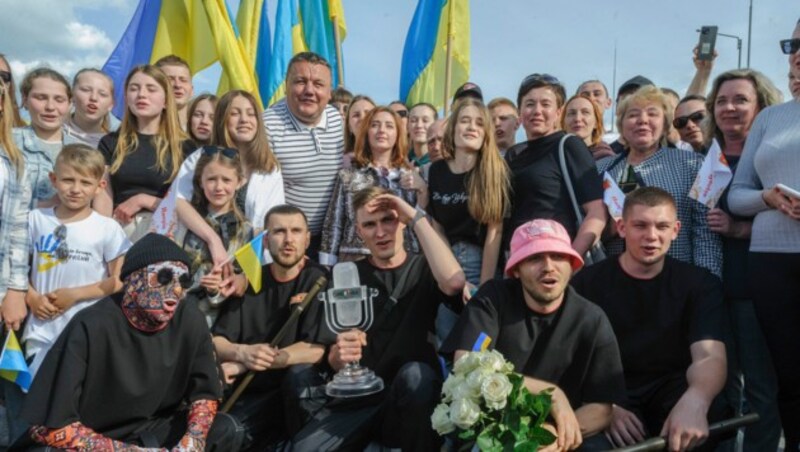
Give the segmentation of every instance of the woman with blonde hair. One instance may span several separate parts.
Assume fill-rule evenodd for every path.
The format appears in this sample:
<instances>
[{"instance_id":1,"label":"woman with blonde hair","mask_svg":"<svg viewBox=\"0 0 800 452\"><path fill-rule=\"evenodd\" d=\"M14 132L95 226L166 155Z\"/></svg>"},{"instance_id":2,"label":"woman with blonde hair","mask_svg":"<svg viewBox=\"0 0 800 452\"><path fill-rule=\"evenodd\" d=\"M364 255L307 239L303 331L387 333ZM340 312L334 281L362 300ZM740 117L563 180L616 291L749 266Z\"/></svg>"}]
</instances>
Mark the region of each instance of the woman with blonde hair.
<instances>
[{"instance_id":1,"label":"woman with blonde hair","mask_svg":"<svg viewBox=\"0 0 800 452\"><path fill-rule=\"evenodd\" d=\"M270 208L285 203L283 179L279 164L271 150L265 129L261 122L262 111L258 102L249 92L242 90L231 90L219 99L215 108L212 132L212 145L236 150L244 167L244 185L239 188L236 200L238 206L257 233L263 228L265 215ZM193 152L183 163L173 188L176 192L176 211L181 222L196 235L206 241L215 264L219 264L227 259L227 253L218 234L210 227L203 217L191 204L194 193L193 180L197 163L204 152L202 147Z\"/></svg>"},{"instance_id":2,"label":"woman with blonde hair","mask_svg":"<svg viewBox=\"0 0 800 452\"><path fill-rule=\"evenodd\" d=\"M617 125L626 144L624 152L620 156L607 157L597 162L600 174L607 171L626 194L641 186L651 186L660 188L671 194L676 203L678 219L681 223L680 232L667 253L676 259L706 268L717 276L721 276L721 244L719 236L710 230L706 217L709 208L688 196L703 161L703 156L695 152L668 147L667 136L673 113L664 94L655 86L643 86L622 101L618 108ZM624 250L624 241L617 237L604 242L610 255L618 255Z\"/></svg>"},{"instance_id":3,"label":"woman with blonde hair","mask_svg":"<svg viewBox=\"0 0 800 452\"><path fill-rule=\"evenodd\" d=\"M471 289L495 276L498 263L502 236L502 223L509 206L508 201L510 184L508 169L495 144L493 121L488 111L478 99L466 97L457 102L445 129L443 146L447 157L432 164L429 171L429 191L428 212L435 221L434 226L448 241L465 274Z\"/></svg>"},{"instance_id":4,"label":"woman with blonde hair","mask_svg":"<svg viewBox=\"0 0 800 452\"><path fill-rule=\"evenodd\" d=\"M119 129L102 138L98 149L104 154L108 166L107 177L109 182L104 193L95 198L95 207L98 212L115 218L134 242L148 232L152 215L169 188L169 184L175 177L185 156L193 147L183 133L178 120L177 111L169 77L160 69L151 65L140 65L131 71L125 81L125 111Z\"/></svg>"},{"instance_id":5,"label":"woman with blonde hair","mask_svg":"<svg viewBox=\"0 0 800 452\"><path fill-rule=\"evenodd\" d=\"M324 225L320 253L320 264L332 266L339 261L355 260L369 255L369 251L357 235L355 229L355 214L352 204L353 195L362 189L372 186L380 186L390 190L410 204L415 205L418 199L427 198L427 188L418 172L412 169L406 157L408 149L406 132L398 115L388 107L380 106L371 110L363 120L355 139L355 150L351 168L347 168L340 170L328 209ZM410 227L404 231L406 250L419 252L419 244Z\"/></svg>"},{"instance_id":6,"label":"woman with blonde hair","mask_svg":"<svg viewBox=\"0 0 800 452\"><path fill-rule=\"evenodd\" d=\"M97 69L91 68L83 68L74 76L72 85L73 95L73 111L69 118L64 125L65 133L76 138L80 142L96 149L102 137L111 132L109 114L114 105L114 86L113 81L108 75Z\"/></svg>"},{"instance_id":7,"label":"woman with blonde hair","mask_svg":"<svg viewBox=\"0 0 800 452\"><path fill-rule=\"evenodd\" d=\"M4 54L0 53L0 80L6 86L5 95L8 96L11 106L10 110L12 125L14 127L22 127L26 125L19 112L19 105L16 98L16 85L7 59Z\"/></svg>"}]
</instances>

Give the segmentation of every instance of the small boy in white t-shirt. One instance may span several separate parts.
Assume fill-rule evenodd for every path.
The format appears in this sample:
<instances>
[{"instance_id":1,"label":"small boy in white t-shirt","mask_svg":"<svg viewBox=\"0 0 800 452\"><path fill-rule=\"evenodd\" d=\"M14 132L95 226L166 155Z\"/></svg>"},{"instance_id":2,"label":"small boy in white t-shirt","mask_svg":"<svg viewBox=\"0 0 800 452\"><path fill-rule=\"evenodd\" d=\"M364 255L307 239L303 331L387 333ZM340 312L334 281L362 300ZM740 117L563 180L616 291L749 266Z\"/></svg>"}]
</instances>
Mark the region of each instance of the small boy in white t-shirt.
<instances>
[{"instance_id":1,"label":"small boy in white t-shirt","mask_svg":"<svg viewBox=\"0 0 800 452\"><path fill-rule=\"evenodd\" d=\"M96 194L103 190L107 182L103 179L105 160L100 152L84 144L72 144L64 147L57 158L50 178L61 202L55 207L35 209L29 214L29 228L32 246L31 285L26 298L30 313L22 338L31 373L35 374L47 353L69 321L76 313L122 288L119 276L124 256L131 244L121 227L115 220L101 215L92 209L91 203Z\"/></svg>"}]
</instances>

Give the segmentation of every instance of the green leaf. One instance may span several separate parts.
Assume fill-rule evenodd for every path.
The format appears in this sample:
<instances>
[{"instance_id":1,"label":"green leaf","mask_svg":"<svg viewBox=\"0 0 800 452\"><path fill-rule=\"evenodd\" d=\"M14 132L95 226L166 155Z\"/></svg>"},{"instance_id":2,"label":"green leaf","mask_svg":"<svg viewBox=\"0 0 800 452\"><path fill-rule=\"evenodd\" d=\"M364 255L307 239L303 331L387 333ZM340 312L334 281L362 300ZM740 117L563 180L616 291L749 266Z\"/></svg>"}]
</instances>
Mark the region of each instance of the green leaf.
<instances>
[{"instance_id":1,"label":"green leaf","mask_svg":"<svg viewBox=\"0 0 800 452\"><path fill-rule=\"evenodd\" d=\"M491 431L487 429L482 432L477 438L476 442L478 446L481 451L494 452L500 452L503 450L503 446L501 442L496 438L492 435Z\"/></svg>"},{"instance_id":2,"label":"green leaf","mask_svg":"<svg viewBox=\"0 0 800 452\"><path fill-rule=\"evenodd\" d=\"M551 444L556 440L556 436L548 430L541 427L536 427L530 431L528 436L529 440L537 442L540 445L547 445Z\"/></svg>"}]
</instances>

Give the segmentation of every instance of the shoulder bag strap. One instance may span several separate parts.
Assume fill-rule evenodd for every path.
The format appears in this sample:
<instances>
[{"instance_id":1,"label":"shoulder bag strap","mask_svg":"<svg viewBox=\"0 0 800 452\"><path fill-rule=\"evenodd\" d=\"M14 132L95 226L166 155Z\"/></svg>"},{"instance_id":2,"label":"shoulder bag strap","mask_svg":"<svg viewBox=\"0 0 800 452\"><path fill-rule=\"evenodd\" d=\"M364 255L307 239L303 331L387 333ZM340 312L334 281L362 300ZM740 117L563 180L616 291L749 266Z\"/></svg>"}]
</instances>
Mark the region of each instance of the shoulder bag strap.
<instances>
[{"instance_id":1,"label":"shoulder bag strap","mask_svg":"<svg viewBox=\"0 0 800 452\"><path fill-rule=\"evenodd\" d=\"M577 201L570 175L567 167L565 155L565 143L567 139L574 135L570 134L566 134L559 142L559 163L562 174L576 217L578 228L583 221L583 215L580 207Z\"/></svg>"}]
</instances>

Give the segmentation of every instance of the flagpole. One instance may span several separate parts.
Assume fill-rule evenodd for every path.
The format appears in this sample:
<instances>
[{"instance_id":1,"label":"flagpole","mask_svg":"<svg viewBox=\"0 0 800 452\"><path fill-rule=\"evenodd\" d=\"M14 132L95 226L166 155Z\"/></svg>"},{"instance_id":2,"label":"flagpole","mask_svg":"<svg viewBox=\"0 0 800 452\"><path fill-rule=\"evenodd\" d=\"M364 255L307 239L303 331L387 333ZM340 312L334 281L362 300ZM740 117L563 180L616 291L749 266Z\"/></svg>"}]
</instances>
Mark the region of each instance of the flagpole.
<instances>
[{"instance_id":1,"label":"flagpole","mask_svg":"<svg viewBox=\"0 0 800 452\"><path fill-rule=\"evenodd\" d=\"M338 80L337 87L340 87L344 85L344 81L343 64L342 58L341 39L337 19L339 18L336 16L331 16L331 21L333 25L333 30L334 36L336 57L337 63L337 72Z\"/></svg>"},{"instance_id":2,"label":"flagpole","mask_svg":"<svg viewBox=\"0 0 800 452\"><path fill-rule=\"evenodd\" d=\"M453 5L456 0L448 0L448 7L447 16L448 20L447 31L446 52L445 71L444 107L444 117L448 117L449 98L448 94L450 90L451 74L452 70L451 66L452 52L452 11Z\"/></svg>"}]
</instances>

